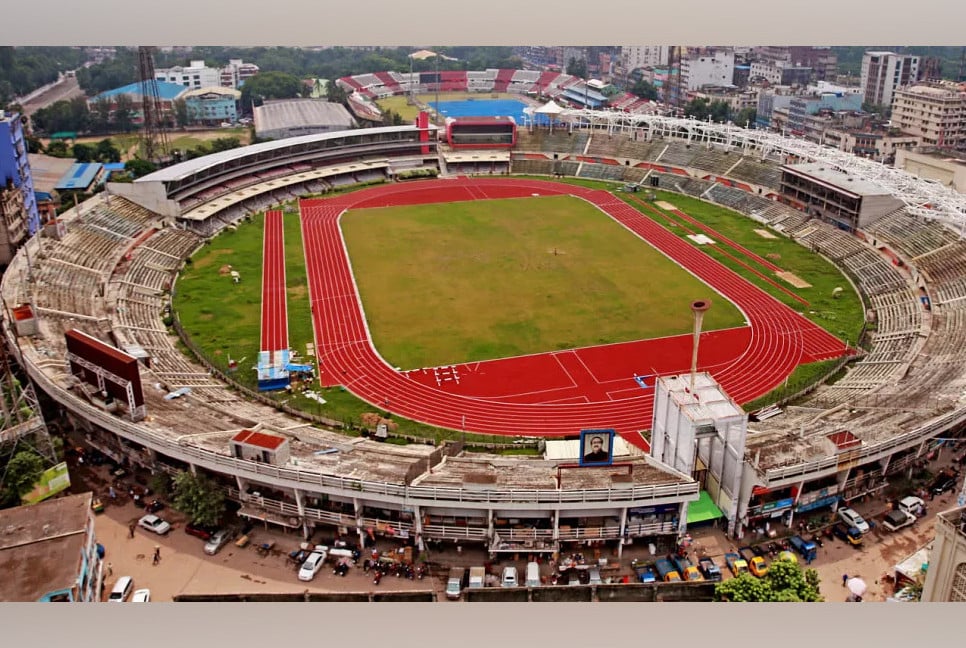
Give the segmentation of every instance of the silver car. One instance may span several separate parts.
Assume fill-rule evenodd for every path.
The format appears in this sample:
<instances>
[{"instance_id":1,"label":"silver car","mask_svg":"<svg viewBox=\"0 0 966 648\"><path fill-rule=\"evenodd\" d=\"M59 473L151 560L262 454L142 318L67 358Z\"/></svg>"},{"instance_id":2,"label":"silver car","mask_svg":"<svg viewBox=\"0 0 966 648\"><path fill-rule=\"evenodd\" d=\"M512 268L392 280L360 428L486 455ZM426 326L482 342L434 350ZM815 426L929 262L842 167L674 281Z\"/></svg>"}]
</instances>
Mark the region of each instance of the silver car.
<instances>
[{"instance_id":1,"label":"silver car","mask_svg":"<svg viewBox=\"0 0 966 648\"><path fill-rule=\"evenodd\" d=\"M138 522L139 526L158 534L163 535L169 532L171 528L170 524L154 514L148 514L140 518Z\"/></svg>"},{"instance_id":2,"label":"silver car","mask_svg":"<svg viewBox=\"0 0 966 648\"><path fill-rule=\"evenodd\" d=\"M227 528L223 528L215 532L204 546L204 552L208 555L214 555L226 544L233 538L235 534L233 529Z\"/></svg>"}]
</instances>

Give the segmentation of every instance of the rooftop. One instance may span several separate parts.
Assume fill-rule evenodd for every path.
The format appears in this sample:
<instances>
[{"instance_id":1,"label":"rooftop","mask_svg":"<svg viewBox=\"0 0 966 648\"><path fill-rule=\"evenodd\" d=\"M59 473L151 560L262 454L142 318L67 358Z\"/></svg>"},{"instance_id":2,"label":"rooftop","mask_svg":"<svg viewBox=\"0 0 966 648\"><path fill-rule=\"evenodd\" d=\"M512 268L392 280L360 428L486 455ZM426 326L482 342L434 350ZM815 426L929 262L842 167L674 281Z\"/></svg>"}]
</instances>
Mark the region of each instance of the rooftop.
<instances>
[{"instance_id":1,"label":"rooftop","mask_svg":"<svg viewBox=\"0 0 966 648\"><path fill-rule=\"evenodd\" d=\"M70 191L87 190L103 170L103 164L99 163L74 163L60 179L53 188L59 191Z\"/></svg>"},{"instance_id":2,"label":"rooftop","mask_svg":"<svg viewBox=\"0 0 966 648\"><path fill-rule=\"evenodd\" d=\"M254 109L255 126L258 133L292 128L316 126L330 128L352 128L354 124L353 119L345 107L340 104L314 99L295 99L291 100L270 101Z\"/></svg>"},{"instance_id":3,"label":"rooftop","mask_svg":"<svg viewBox=\"0 0 966 648\"><path fill-rule=\"evenodd\" d=\"M54 157L44 154L29 153L28 158L31 170L35 191L50 192L54 190L58 183L65 175L75 162L71 159Z\"/></svg>"},{"instance_id":4,"label":"rooftop","mask_svg":"<svg viewBox=\"0 0 966 648\"><path fill-rule=\"evenodd\" d=\"M830 166L826 163L819 162L783 166L783 168L830 185L834 187L859 196L868 196L891 195L887 190L879 185L860 177Z\"/></svg>"},{"instance_id":5,"label":"rooftop","mask_svg":"<svg viewBox=\"0 0 966 648\"><path fill-rule=\"evenodd\" d=\"M149 86L154 84L161 99L169 101L173 100L177 98L188 90L183 85L153 80L143 84L139 82L132 83L118 88L106 91L94 97L90 101L95 102L102 99L106 99L118 96L124 94L140 97L144 95L146 91L150 91Z\"/></svg>"},{"instance_id":6,"label":"rooftop","mask_svg":"<svg viewBox=\"0 0 966 648\"><path fill-rule=\"evenodd\" d=\"M32 505L0 510L0 571L4 576L0 581L0 601L36 601L49 592L69 588L76 583L82 551L87 539L86 534L91 508L92 494L88 493L64 496Z\"/></svg>"}]
</instances>

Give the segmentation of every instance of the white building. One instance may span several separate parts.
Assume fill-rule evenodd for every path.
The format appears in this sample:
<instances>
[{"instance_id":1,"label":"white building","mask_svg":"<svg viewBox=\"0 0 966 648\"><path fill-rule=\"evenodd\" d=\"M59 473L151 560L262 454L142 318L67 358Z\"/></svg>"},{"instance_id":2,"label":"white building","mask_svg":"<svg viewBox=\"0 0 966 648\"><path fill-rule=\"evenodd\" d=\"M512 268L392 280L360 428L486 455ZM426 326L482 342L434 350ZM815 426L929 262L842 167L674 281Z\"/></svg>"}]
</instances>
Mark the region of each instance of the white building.
<instances>
[{"instance_id":1,"label":"white building","mask_svg":"<svg viewBox=\"0 0 966 648\"><path fill-rule=\"evenodd\" d=\"M862 61L860 83L863 93L863 99L865 103L890 107L893 101L893 96L896 89L914 83L917 79L919 60L919 56L899 54L885 51L871 51L865 53Z\"/></svg>"},{"instance_id":2,"label":"white building","mask_svg":"<svg viewBox=\"0 0 966 648\"><path fill-rule=\"evenodd\" d=\"M229 59L228 65L223 68L220 73L220 85L223 87L228 87L237 89L241 84L249 78L257 74L260 70L258 66L252 63L246 63L241 59Z\"/></svg>"},{"instance_id":3,"label":"white building","mask_svg":"<svg viewBox=\"0 0 966 648\"><path fill-rule=\"evenodd\" d=\"M621 57L624 63L625 69L629 71L639 68L657 66L663 66L668 64L670 47L666 45L639 45L635 46L621 46Z\"/></svg>"},{"instance_id":4,"label":"white building","mask_svg":"<svg viewBox=\"0 0 966 648\"><path fill-rule=\"evenodd\" d=\"M158 80L181 85L194 89L221 85L221 75L219 69L207 67L203 60L191 61L190 66L177 66L169 68L155 70L155 78Z\"/></svg>"},{"instance_id":5,"label":"white building","mask_svg":"<svg viewBox=\"0 0 966 648\"><path fill-rule=\"evenodd\" d=\"M682 87L687 90L697 90L706 85L725 86L733 85L735 57L732 50L717 49L712 51L702 50L693 53L689 52L681 58L681 79Z\"/></svg>"},{"instance_id":6,"label":"white building","mask_svg":"<svg viewBox=\"0 0 966 648\"><path fill-rule=\"evenodd\" d=\"M905 132L919 136L923 145L953 148L966 148L966 85L949 82L927 84L919 84L896 90L892 104L892 123Z\"/></svg>"}]
</instances>

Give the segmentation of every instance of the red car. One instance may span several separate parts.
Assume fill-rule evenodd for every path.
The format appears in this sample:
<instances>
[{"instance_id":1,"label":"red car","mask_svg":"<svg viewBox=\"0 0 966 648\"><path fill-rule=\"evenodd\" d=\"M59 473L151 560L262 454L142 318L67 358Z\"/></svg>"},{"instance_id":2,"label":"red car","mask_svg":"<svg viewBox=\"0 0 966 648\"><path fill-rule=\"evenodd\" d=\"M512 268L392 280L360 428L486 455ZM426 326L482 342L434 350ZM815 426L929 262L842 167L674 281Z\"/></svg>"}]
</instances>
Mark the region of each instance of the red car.
<instances>
[{"instance_id":1,"label":"red car","mask_svg":"<svg viewBox=\"0 0 966 648\"><path fill-rule=\"evenodd\" d=\"M218 529L217 527L191 523L185 526L185 532L190 535L197 537L207 542Z\"/></svg>"}]
</instances>

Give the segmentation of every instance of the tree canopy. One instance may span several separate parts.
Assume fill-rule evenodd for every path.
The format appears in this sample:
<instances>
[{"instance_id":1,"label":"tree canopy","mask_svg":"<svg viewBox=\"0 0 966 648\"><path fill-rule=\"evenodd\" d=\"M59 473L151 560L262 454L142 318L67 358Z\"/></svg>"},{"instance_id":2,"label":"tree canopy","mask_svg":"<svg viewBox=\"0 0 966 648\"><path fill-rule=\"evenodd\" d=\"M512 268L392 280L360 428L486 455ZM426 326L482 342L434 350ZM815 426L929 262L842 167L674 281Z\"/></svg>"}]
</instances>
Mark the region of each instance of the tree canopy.
<instances>
[{"instance_id":1,"label":"tree canopy","mask_svg":"<svg viewBox=\"0 0 966 648\"><path fill-rule=\"evenodd\" d=\"M22 450L7 458L3 488L0 492L0 507L18 506L22 503L20 498L31 491L44 470L44 460L37 454L31 450ZM0 468L1 475L4 469Z\"/></svg>"},{"instance_id":2,"label":"tree canopy","mask_svg":"<svg viewBox=\"0 0 966 648\"><path fill-rule=\"evenodd\" d=\"M769 566L768 573L761 579L749 573L745 573L738 577L723 581L715 586L715 600L734 602L819 602L824 600L820 593L819 586L820 582L817 571L809 568L803 571L799 564L783 560L775 560Z\"/></svg>"},{"instance_id":3,"label":"tree canopy","mask_svg":"<svg viewBox=\"0 0 966 648\"><path fill-rule=\"evenodd\" d=\"M186 514L193 523L205 525L218 525L225 511L225 498L222 489L205 477L186 471L178 474L173 481L173 507Z\"/></svg>"}]
</instances>

